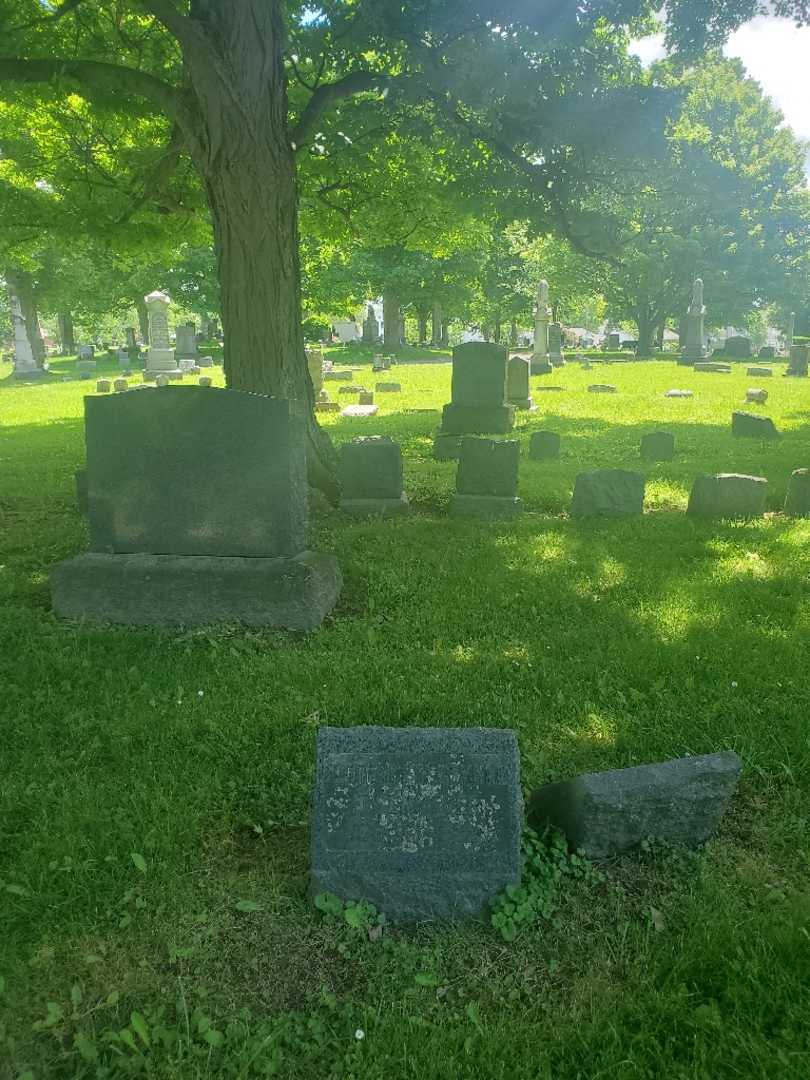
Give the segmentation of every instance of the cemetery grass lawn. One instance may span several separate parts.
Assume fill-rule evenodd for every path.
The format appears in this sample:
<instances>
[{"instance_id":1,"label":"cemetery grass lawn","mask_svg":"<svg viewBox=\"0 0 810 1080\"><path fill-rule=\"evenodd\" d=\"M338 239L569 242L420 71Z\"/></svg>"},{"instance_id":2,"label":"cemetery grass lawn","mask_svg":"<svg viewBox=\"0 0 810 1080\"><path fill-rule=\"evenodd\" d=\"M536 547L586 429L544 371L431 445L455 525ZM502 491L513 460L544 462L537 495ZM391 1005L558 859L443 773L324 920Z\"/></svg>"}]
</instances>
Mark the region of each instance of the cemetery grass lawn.
<instances>
[{"instance_id":1,"label":"cemetery grass lawn","mask_svg":"<svg viewBox=\"0 0 810 1080\"><path fill-rule=\"evenodd\" d=\"M338 554L346 585L335 616L310 637L222 628L164 634L61 624L50 614L47 579L52 563L82 551L87 533L73 503L73 470L82 463L82 398L93 382L21 386L0 378L0 1080L239 1077L474 1078L733 1080L810 1077L810 662L810 521L787 520L779 513L791 469L810 465L810 380L769 379L765 412L785 434L779 442L732 440L729 420L750 384L741 364L732 375L705 375L661 362L562 370L531 384L567 387L535 394L539 412L520 415L516 434L526 451L530 431L549 426L564 438L559 463L521 462L522 520L488 525L446 519L455 465L430 459L436 412L449 397L448 364L400 366L380 377L402 382L403 394L379 395L380 415L370 422L323 418L336 441L376 431L401 440L413 514L400 520L353 522L333 513L314 523L313 547ZM740 790L717 838L697 855L659 847L606 865L602 878L560 886L554 916L507 945L486 925L386 930L378 941L315 914L307 901L308 823L315 730L323 724L509 726L519 733L525 787L572 774L724 749L735 749L745 762ZM566 515L576 472L605 465L641 469L648 477L646 514L639 520L574 522ZM752 472L769 478L768 516L756 522L695 522L683 514L693 476L714 471ZM660 427L676 433L675 461L639 464L640 434ZM589 395L588 382L615 382L618 395ZM695 389L692 400L663 399L671 386Z\"/></svg>"}]
</instances>

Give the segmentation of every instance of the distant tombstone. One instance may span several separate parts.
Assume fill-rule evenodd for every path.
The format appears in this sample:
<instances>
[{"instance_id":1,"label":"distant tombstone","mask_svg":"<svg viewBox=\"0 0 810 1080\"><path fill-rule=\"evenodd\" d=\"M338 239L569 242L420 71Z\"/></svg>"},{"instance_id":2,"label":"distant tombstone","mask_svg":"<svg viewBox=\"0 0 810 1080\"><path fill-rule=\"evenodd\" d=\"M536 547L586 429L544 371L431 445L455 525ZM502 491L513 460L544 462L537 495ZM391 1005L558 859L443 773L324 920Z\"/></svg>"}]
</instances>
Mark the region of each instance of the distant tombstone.
<instances>
[{"instance_id":1,"label":"distant tombstone","mask_svg":"<svg viewBox=\"0 0 810 1080\"><path fill-rule=\"evenodd\" d=\"M810 517L810 469L802 468L793 471L790 478L784 509L785 513L790 516L803 518Z\"/></svg>"},{"instance_id":2,"label":"distant tombstone","mask_svg":"<svg viewBox=\"0 0 810 1080\"><path fill-rule=\"evenodd\" d=\"M379 323L377 319L372 304L367 304L366 315L362 325L362 342L366 344L377 344L380 338L380 332Z\"/></svg>"},{"instance_id":3,"label":"distant tombstone","mask_svg":"<svg viewBox=\"0 0 810 1080\"><path fill-rule=\"evenodd\" d=\"M522 410L530 410L532 406L529 377L530 371L530 365L528 360L520 356L512 356L507 363L507 402Z\"/></svg>"},{"instance_id":4,"label":"distant tombstone","mask_svg":"<svg viewBox=\"0 0 810 1080\"><path fill-rule=\"evenodd\" d=\"M323 375L324 381L351 381L354 375L354 371L350 370L342 369L325 368Z\"/></svg>"},{"instance_id":5,"label":"distant tombstone","mask_svg":"<svg viewBox=\"0 0 810 1080\"><path fill-rule=\"evenodd\" d=\"M621 337L619 333L609 333L607 339L607 351L619 351L621 347Z\"/></svg>"},{"instance_id":6,"label":"distant tombstone","mask_svg":"<svg viewBox=\"0 0 810 1080\"><path fill-rule=\"evenodd\" d=\"M561 323L550 323L548 335L549 345L549 361L553 368L564 366L565 360L562 348L563 338Z\"/></svg>"},{"instance_id":7,"label":"distant tombstone","mask_svg":"<svg viewBox=\"0 0 810 1080\"><path fill-rule=\"evenodd\" d=\"M731 359L751 359L753 354L750 340L747 336L737 335L728 337L725 342L724 349L724 355Z\"/></svg>"},{"instance_id":8,"label":"distant tombstone","mask_svg":"<svg viewBox=\"0 0 810 1080\"><path fill-rule=\"evenodd\" d=\"M96 387L97 393L107 393L111 392L111 384L110 380L103 379L97 381Z\"/></svg>"},{"instance_id":9,"label":"distant tombstone","mask_svg":"<svg viewBox=\"0 0 810 1080\"><path fill-rule=\"evenodd\" d=\"M562 830L571 848L592 859L608 858L636 848L653 837L670 844L698 846L714 834L736 788L741 769L741 761L734 752L726 751L598 773L583 774L571 780L546 785L534 791L530 798L527 816L530 824L541 831L550 826Z\"/></svg>"},{"instance_id":10,"label":"distant tombstone","mask_svg":"<svg viewBox=\"0 0 810 1080\"><path fill-rule=\"evenodd\" d=\"M618 392L617 386L610 384L592 384L587 387L587 391L590 393L614 393Z\"/></svg>"},{"instance_id":11,"label":"distant tombstone","mask_svg":"<svg viewBox=\"0 0 810 1080\"><path fill-rule=\"evenodd\" d=\"M29 338L25 318L22 311L22 306L18 296L9 289L10 311L14 334L13 372L15 380L34 380L48 375L46 367L38 364Z\"/></svg>"},{"instance_id":12,"label":"distant tombstone","mask_svg":"<svg viewBox=\"0 0 810 1080\"><path fill-rule=\"evenodd\" d=\"M174 350L171 346L169 337L168 314L170 301L168 295L156 290L145 297L149 322L149 337L150 343L147 355L146 370L150 372L172 372L178 370Z\"/></svg>"},{"instance_id":13,"label":"distant tombstone","mask_svg":"<svg viewBox=\"0 0 810 1080\"><path fill-rule=\"evenodd\" d=\"M766 403L769 395L767 390L760 388L749 388L746 392L746 403Z\"/></svg>"},{"instance_id":14,"label":"distant tombstone","mask_svg":"<svg viewBox=\"0 0 810 1080\"><path fill-rule=\"evenodd\" d=\"M94 373L97 369L97 361L92 359L86 359L84 360L77 360L75 366L77 373L86 375Z\"/></svg>"},{"instance_id":15,"label":"distant tombstone","mask_svg":"<svg viewBox=\"0 0 810 1080\"><path fill-rule=\"evenodd\" d=\"M137 625L197 624L220 621L303 629L318 627L340 591L340 577L334 557L308 552L306 457L303 421L290 415L290 402L233 390L166 386L162 390L84 398L90 552L55 567L52 576L53 603L58 615Z\"/></svg>"},{"instance_id":16,"label":"distant tombstone","mask_svg":"<svg viewBox=\"0 0 810 1080\"><path fill-rule=\"evenodd\" d=\"M128 388L128 381L124 378L119 378L114 380L113 387L114 391L118 393L126 391Z\"/></svg>"},{"instance_id":17,"label":"distant tombstone","mask_svg":"<svg viewBox=\"0 0 810 1080\"><path fill-rule=\"evenodd\" d=\"M83 345L78 348L77 355L80 361L90 361L94 360L95 348L93 345Z\"/></svg>"},{"instance_id":18,"label":"distant tombstone","mask_svg":"<svg viewBox=\"0 0 810 1080\"><path fill-rule=\"evenodd\" d=\"M484 342L471 342L457 346L453 350L451 390L451 402L443 407L441 431L446 434L505 433L514 427L514 406L506 404L507 351L503 346Z\"/></svg>"},{"instance_id":19,"label":"distant tombstone","mask_svg":"<svg viewBox=\"0 0 810 1080\"><path fill-rule=\"evenodd\" d=\"M200 368L209 368L214 366L213 360L211 356L204 356L200 355L197 360L197 366Z\"/></svg>"},{"instance_id":20,"label":"distant tombstone","mask_svg":"<svg viewBox=\"0 0 810 1080\"><path fill-rule=\"evenodd\" d=\"M388 515L402 512L408 508L408 500L403 488L403 471L401 450L398 444L388 437L382 436L358 437L341 446L339 456L339 477L341 488L340 509L354 515Z\"/></svg>"},{"instance_id":21,"label":"distant tombstone","mask_svg":"<svg viewBox=\"0 0 810 1080\"><path fill-rule=\"evenodd\" d=\"M133 350L137 352L139 348L136 339L136 330L132 327L126 327L125 332L126 347L131 353Z\"/></svg>"},{"instance_id":22,"label":"distant tombstone","mask_svg":"<svg viewBox=\"0 0 810 1080\"><path fill-rule=\"evenodd\" d=\"M792 345L789 352L789 361L788 368L784 375L795 377L807 377L808 373L808 364L810 360L810 347L803 345Z\"/></svg>"},{"instance_id":23,"label":"distant tombstone","mask_svg":"<svg viewBox=\"0 0 810 1080\"><path fill-rule=\"evenodd\" d=\"M357 384L349 384L349 385L338 387L338 394L359 394L364 392L367 390L364 386Z\"/></svg>"},{"instance_id":24,"label":"distant tombstone","mask_svg":"<svg viewBox=\"0 0 810 1080\"><path fill-rule=\"evenodd\" d=\"M660 461L665 461L673 459L675 455L675 438L672 433L659 431L646 434L640 440L640 456L649 460Z\"/></svg>"},{"instance_id":25,"label":"distant tombstone","mask_svg":"<svg viewBox=\"0 0 810 1080\"><path fill-rule=\"evenodd\" d=\"M685 336L685 345L678 363L687 364L692 364L703 359L705 355L704 342L704 332L705 308L703 300L703 281L699 277L693 282L692 299L685 320L684 332Z\"/></svg>"},{"instance_id":26,"label":"distant tombstone","mask_svg":"<svg viewBox=\"0 0 810 1080\"><path fill-rule=\"evenodd\" d=\"M758 352L758 359L774 359L776 355L776 349L772 346L762 346Z\"/></svg>"},{"instance_id":27,"label":"distant tombstone","mask_svg":"<svg viewBox=\"0 0 810 1080\"><path fill-rule=\"evenodd\" d=\"M402 388L400 383L392 382L377 382L375 385L375 392L396 393L401 392Z\"/></svg>"},{"instance_id":28,"label":"distant tombstone","mask_svg":"<svg viewBox=\"0 0 810 1080\"><path fill-rule=\"evenodd\" d=\"M748 518L761 517L764 512L768 483L766 478L742 474L727 473L700 476L695 479L689 498L687 513L694 516L726 518Z\"/></svg>"},{"instance_id":29,"label":"distant tombstone","mask_svg":"<svg viewBox=\"0 0 810 1080\"><path fill-rule=\"evenodd\" d=\"M732 434L739 437L746 437L768 439L775 439L780 437L780 433L776 428L771 418L752 413L741 411L734 411L732 415Z\"/></svg>"},{"instance_id":30,"label":"distant tombstone","mask_svg":"<svg viewBox=\"0 0 810 1080\"><path fill-rule=\"evenodd\" d=\"M695 395L693 391L685 389L671 389L664 393L664 397L673 398L691 398Z\"/></svg>"},{"instance_id":31,"label":"distant tombstone","mask_svg":"<svg viewBox=\"0 0 810 1080\"><path fill-rule=\"evenodd\" d=\"M571 508L572 517L581 517L598 515L614 517L642 513L645 487L645 479L643 475L633 472L617 469L605 469L578 474L576 478Z\"/></svg>"},{"instance_id":32,"label":"distant tombstone","mask_svg":"<svg viewBox=\"0 0 810 1080\"><path fill-rule=\"evenodd\" d=\"M514 517L522 511L522 502L517 496L520 444L516 441L503 441L465 436L461 441L456 481L456 492L451 499L450 516L465 516L495 518Z\"/></svg>"},{"instance_id":33,"label":"distant tombstone","mask_svg":"<svg viewBox=\"0 0 810 1080\"><path fill-rule=\"evenodd\" d=\"M772 377L773 373L773 369L769 367L751 366L746 369L746 375L753 377Z\"/></svg>"},{"instance_id":34,"label":"distant tombstone","mask_svg":"<svg viewBox=\"0 0 810 1080\"><path fill-rule=\"evenodd\" d=\"M698 361L693 364L693 368L696 373L718 373L731 374L732 370L731 365L723 362L715 361Z\"/></svg>"},{"instance_id":35,"label":"distant tombstone","mask_svg":"<svg viewBox=\"0 0 810 1080\"><path fill-rule=\"evenodd\" d=\"M209 376L200 376L198 381L199 387L212 387L212 378Z\"/></svg>"},{"instance_id":36,"label":"distant tombstone","mask_svg":"<svg viewBox=\"0 0 810 1080\"><path fill-rule=\"evenodd\" d=\"M196 334L196 327L194 322L191 322L176 326L175 335L175 357L177 361L186 360L196 361L198 354Z\"/></svg>"},{"instance_id":37,"label":"distant tombstone","mask_svg":"<svg viewBox=\"0 0 810 1080\"><path fill-rule=\"evenodd\" d=\"M483 915L492 899L510 885L518 885L521 874L520 841L522 822L518 745L513 731L475 728L392 728L365 726L353 728L319 728L317 739L311 846L312 894L331 893L344 900L366 899L392 920L425 920Z\"/></svg>"},{"instance_id":38,"label":"distant tombstone","mask_svg":"<svg viewBox=\"0 0 810 1080\"><path fill-rule=\"evenodd\" d=\"M529 459L534 460L554 460L559 458L561 441L559 433L548 431L535 431L531 436L529 450Z\"/></svg>"},{"instance_id":39,"label":"distant tombstone","mask_svg":"<svg viewBox=\"0 0 810 1080\"><path fill-rule=\"evenodd\" d=\"M358 405L369 406L374 404L374 396L373 392L365 390L359 391L358 400Z\"/></svg>"},{"instance_id":40,"label":"distant tombstone","mask_svg":"<svg viewBox=\"0 0 810 1080\"><path fill-rule=\"evenodd\" d=\"M364 419L369 418L377 414L379 408L377 404L361 404L360 403L347 406L341 410L341 415L348 418Z\"/></svg>"},{"instance_id":41,"label":"distant tombstone","mask_svg":"<svg viewBox=\"0 0 810 1080\"><path fill-rule=\"evenodd\" d=\"M553 369L548 359L549 347L549 327L552 316L552 310L548 302L549 288L547 281L541 280L538 284L535 318L534 348L530 362L531 374L543 374Z\"/></svg>"}]
</instances>

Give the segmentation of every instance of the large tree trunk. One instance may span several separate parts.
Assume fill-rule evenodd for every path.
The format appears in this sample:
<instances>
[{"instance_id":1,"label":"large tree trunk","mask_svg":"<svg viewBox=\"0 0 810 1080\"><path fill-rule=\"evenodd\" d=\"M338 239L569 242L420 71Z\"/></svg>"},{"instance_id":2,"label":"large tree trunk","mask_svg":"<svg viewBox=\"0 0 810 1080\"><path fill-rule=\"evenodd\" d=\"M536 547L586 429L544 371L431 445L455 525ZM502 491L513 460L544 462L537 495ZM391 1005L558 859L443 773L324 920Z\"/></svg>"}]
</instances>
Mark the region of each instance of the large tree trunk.
<instances>
[{"instance_id":1,"label":"large tree trunk","mask_svg":"<svg viewBox=\"0 0 810 1080\"><path fill-rule=\"evenodd\" d=\"M393 288L383 291L383 345L389 349L397 349L401 343L400 301L399 296Z\"/></svg>"},{"instance_id":2,"label":"large tree trunk","mask_svg":"<svg viewBox=\"0 0 810 1080\"><path fill-rule=\"evenodd\" d=\"M37 367L43 367L46 353L40 330L36 300L32 277L27 271L14 268L5 270L5 277L8 284L18 299L26 336L31 350L32 356Z\"/></svg>"},{"instance_id":3,"label":"large tree trunk","mask_svg":"<svg viewBox=\"0 0 810 1080\"><path fill-rule=\"evenodd\" d=\"M513 348L518 345L518 331L516 319L512 318L510 322L509 339L509 345Z\"/></svg>"},{"instance_id":4,"label":"large tree trunk","mask_svg":"<svg viewBox=\"0 0 810 1080\"><path fill-rule=\"evenodd\" d=\"M143 344L149 345L149 329L148 310L144 298L141 297L136 299L135 304L138 320L140 338Z\"/></svg>"},{"instance_id":5,"label":"large tree trunk","mask_svg":"<svg viewBox=\"0 0 810 1080\"><path fill-rule=\"evenodd\" d=\"M638 331L638 343L636 354L639 357L650 356L652 351L653 335L655 328L655 319L649 305L642 305L636 313L636 319Z\"/></svg>"},{"instance_id":6,"label":"large tree trunk","mask_svg":"<svg viewBox=\"0 0 810 1080\"><path fill-rule=\"evenodd\" d=\"M58 328L59 334L61 355L66 356L72 355L76 352L73 319L70 311L63 311L58 314Z\"/></svg>"},{"instance_id":7,"label":"large tree trunk","mask_svg":"<svg viewBox=\"0 0 810 1080\"><path fill-rule=\"evenodd\" d=\"M192 44L184 51L196 100L194 112L184 119L191 129L191 153L204 182L211 211L221 291L221 315L225 339L225 374L228 387L288 399L292 413L299 416L306 428L310 482L335 499L338 493L335 454L330 440L314 418L312 385L307 369L302 328L295 163L287 132L287 90L283 58L284 36L279 0L197 0L191 9L217 59L212 64L209 50Z\"/></svg>"},{"instance_id":8,"label":"large tree trunk","mask_svg":"<svg viewBox=\"0 0 810 1080\"><path fill-rule=\"evenodd\" d=\"M420 309L417 311L418 331L418 344L423 346L427 341L427 334L428 314L426 310Z\"/></svg>"},{"instance_id":9,"label":"large tree trunk","mask_svg":"<svg viewBox=\"0 0 810 1080\"><path fill-rule=\"evenodd\" d=\"M500 344L502 333L502 322L500 314L496 314L494 322L494 342Z\"/></svg>"},{"instance_id":10,"label":"large tree trunk","mask_svg":"<svg viewBox=\"0 0 810 1080\"><path fill-rule=\"evenodd\" d=\"M438 301L433 304L432 315L431 338L431 345L437 347L442 344L442 305Z\"/></svg>"},{"instance_id":11,"label":"large tree trunk","mask_svg":"<svg viewBox=\"0 0 810 1080\"><path fill-rule=\"evenodd\" d=\"M449 335L450 319L443 319L441 330L441 338L440 343L441 347L449 347Z\"/></svg>"}]
</instances>

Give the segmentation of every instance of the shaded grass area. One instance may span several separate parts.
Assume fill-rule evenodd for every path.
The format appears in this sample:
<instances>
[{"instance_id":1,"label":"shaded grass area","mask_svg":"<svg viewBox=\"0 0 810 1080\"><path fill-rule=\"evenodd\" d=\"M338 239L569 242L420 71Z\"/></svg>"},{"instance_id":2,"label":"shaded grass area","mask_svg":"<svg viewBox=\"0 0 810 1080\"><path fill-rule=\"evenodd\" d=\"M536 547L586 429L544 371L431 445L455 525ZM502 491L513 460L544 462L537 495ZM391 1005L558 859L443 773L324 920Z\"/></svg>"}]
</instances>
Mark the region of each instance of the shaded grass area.
<instances>
[{"instance_id":1,"label":"shaded grass area","mask_svg":"<svg viewBox=\"0 0 810 1080\"><path fill-rule=\"evenodd\" d=\"M414 514L401 520L356 522L331 514L316 521L312 546L337 553L347 583L337 609L321 630L308 637L227 629L167 633L73 626L55 621L48 607L47 568L85 545L85 526L73 507L72 473L82 460L82 397L94 384L10 385L0 395L0 662L2 745L0 853L0 1077L305 1077L762 1077L810 1076L810 898L808 894L810 522L785 520L778 512L790 469L810 464L810 384L773 378L766 412L786 434L776 443L731 439L729 419L751 381L743 374L705 376L664 362L582 371L570 366L532 385L563 384L565 393L537 393L538 413L519 415L518 439L544 426L563 434L563 457L556 463L520 462L525 517L504 526L451 521L441 515L453 486L454 465L429 458L438 415L404 410L440 407L449 397L450 368L444 364L396 368L403 394L378 396L382 413L366 423L325 416L335 440L378 431L401 440ZM574 773L728 748L745 760L741 791L717 838L699 856L659 849L610 864L601 880L562 887L555 917L508 946L482 925L389 930L376 943L313 914L307 900L308 826L315 731L320 723L513 727L518 732L526 787ZM576 472L601 465L640 468L648 477L648 513L636 521L573 523L566 514ZM769 516L757 522L693 522L682 513L694 474L721 470L760 473L770 481ZM641 465L636 450L641 433L661 426L677 433L676 461ZM616 396L589 395L586 386L601 380L620 386ZM674 385L696 390L691 401L662 398Z\"/></svg>"}]
</instances>

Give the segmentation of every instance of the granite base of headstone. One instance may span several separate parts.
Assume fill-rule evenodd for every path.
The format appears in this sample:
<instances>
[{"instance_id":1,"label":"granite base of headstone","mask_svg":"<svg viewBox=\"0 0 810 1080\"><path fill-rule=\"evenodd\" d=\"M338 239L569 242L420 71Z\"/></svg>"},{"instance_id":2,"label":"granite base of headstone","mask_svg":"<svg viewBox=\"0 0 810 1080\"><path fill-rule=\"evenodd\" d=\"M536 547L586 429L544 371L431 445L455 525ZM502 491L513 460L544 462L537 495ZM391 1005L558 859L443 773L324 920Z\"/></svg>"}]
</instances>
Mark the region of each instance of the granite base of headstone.
<instances>
[{"instance_id":1,"label":"granite base of headstone","mask_svg":"<svg viewBox=\"0 0 810 1080\"><path fill-rule=\"evenodd\" d=\"M571 780L547 785L534 791L530 797L527 816L530 824L540 831L549 825L564 832L571 848L592 859L604 859L638 848L650 839L696 848L714 835L736 789L741 769L740 758L730 750L718 753L682 758L659 763L581 775Z\"/></svg>"},{"instance_id":2,"label":"granite base of headstone","mask_svg":"<svg viewBox=\"0 0 810 1080\"><path fill-rule=\"evenodd\" d=\"M789 516L806 518L810 516L810 469L802 468L792 471L790 479L784 509L785 513Z\"/></svg>"},{"instance_id":3,"label":"granite base of headstone","mask_svg":"<svg viewBox=\"0 0 810 1080\"><path fill-rule=\"evenodd\" d=\"M357 394L365 392L367 390L364 386L357 384L349 384L349 385L338 387L338 394Z\"/></svg>"},{"instance_id":4,"label":"granite base of headstone","mask_svg":"<svg viewBox=\"0 0 810 1080\"><path fill-rule=\"evenodd\" d=\"M768 485L767 478L735 473L723 473L697 477L693 483L686 513L694 516L727 518L750 518L761 517L764 512Z\"/></svg>"},{"instance_id":5,"label":"granite base of headstone","mask_svg":"<svg viewBox=\"0 0 810 1080\"><path fill-rule=\"evenodd\" d=\"M781 433L777 430L772 419L753 413L735 410L732 414L732 425L731 429L734 436L767 439L778 439Z\"/></svg>"},{"instance_id":6,"label":"granite base of headstone","mask_svg":"<svg viewBox=\"0 0 810 1080\"><path fill-rule=\"evenodd\" d=\"M645 489L645 478L642 474L618 469L605 469L582 473L576 476L571 509L571 513L573 517L604 516L615 517L642 514Z\"/></svg>"},{"instance_id":7,"label":"granite base of headstone","mask_svg":"<svg viewBox=\"0 0 810 1080\"><path fill-rule=\"evenodd\" d=\"M757 366L751 366L746 369L747 376L765 378L773 376L773 369L769 367Z\"/></svg>"},{"instance_id":8,"label":"granite base of headstone","mask_svg":"<svg viewBox=\"0 0 810 1080\"><path fill-rule=\"evenodd\" d=\"M717 361L706 361L702 362L694 362L693 367L694 371L700 373L721 373L728 374L732 373L731 365Z\"/></svg>"},{"instance_id":9,"label":"granite base of headstone","mask_svg":"<svg viewBox=\"0 0 810 1080\"><path fill-rule=\"evenodd\" d=\"M665 461L672 460L675 455L675 438L672 433L659 431L645 434L640 441L640 457L655 461Z\"/></svg>"},{"instance_id":10,"label":"granite base of headstone","mask_svg":"<svg viewBox=\"0 0 810 1080\"><path fill-rule=\"evenodd\" d=\"M554 367L551 363L547 355L543 356L533 355L530 361L530 374L533 376L538 376L550 374L554 371Z\"/></svg>"},{"instance_id":11,"label":"granite base of headstone","mask_svg":"<svg viewBox=\"0 0 810 1080\"><path fill-rule=\"evenodd\" d=\"M408 509L408 500L403 488L403 466L400 446L389 437L382 436L358 437L341 447L339 455L339 479L341 488L340 509L354 516L380 515L385 516L400 514Z\"/></svg>"},{"instance_id":12,"label":"granite base of headstone","mask_svg":"<svg viewBox=\"0 0 810 1080\"><path fill-rule=\"evenodd\" d=\"M454 348L451 387L451 402L443 407L441 431L453 435L507 433L513 429L515 409L506 403L507 352L503 346L483 342L470 342Z\"/></svg>"},{"instance_id":13,"label":"granite base of headstone","mask_svg":"<svg viewBox=\"0 0 810 1080\"><path fill-rule=\"evenodd\" d=\"M317 737L311 844L311 894L331 893L344 900L369 901L391 921L414 921L484 916L491 901L509 885L518 885L521 875L520 841L522 825L519 753L514 731L489 729L393 728L365 726L352 728L320 728Z\"/></svg>"},{"instance_id":14,"label":"granite base of headstone","mask_svg":"<svg viewBox=\"0 0 810 1080\"><path fill-rule=\"evenodd\" d=\"M510 518L522 513L523 505L517 494L520 446L517 441L501 441L466 436L462 439L456 481L456 491L451 500L449 511L452 517L482 517L491 519Z\"/></svg>"},{"instance_id":15,"label":"granite base of headstone","mask_svg":"<svg viewBox=\"0 0 810 1080\"><path fill-rule=\"evenodd\" d=\"M534 460L553 460L558 459L560 454L561 438L558 433L549 431L539 431L532 433L529 448L529 459Z\"/></svg>"}]
</instances>

